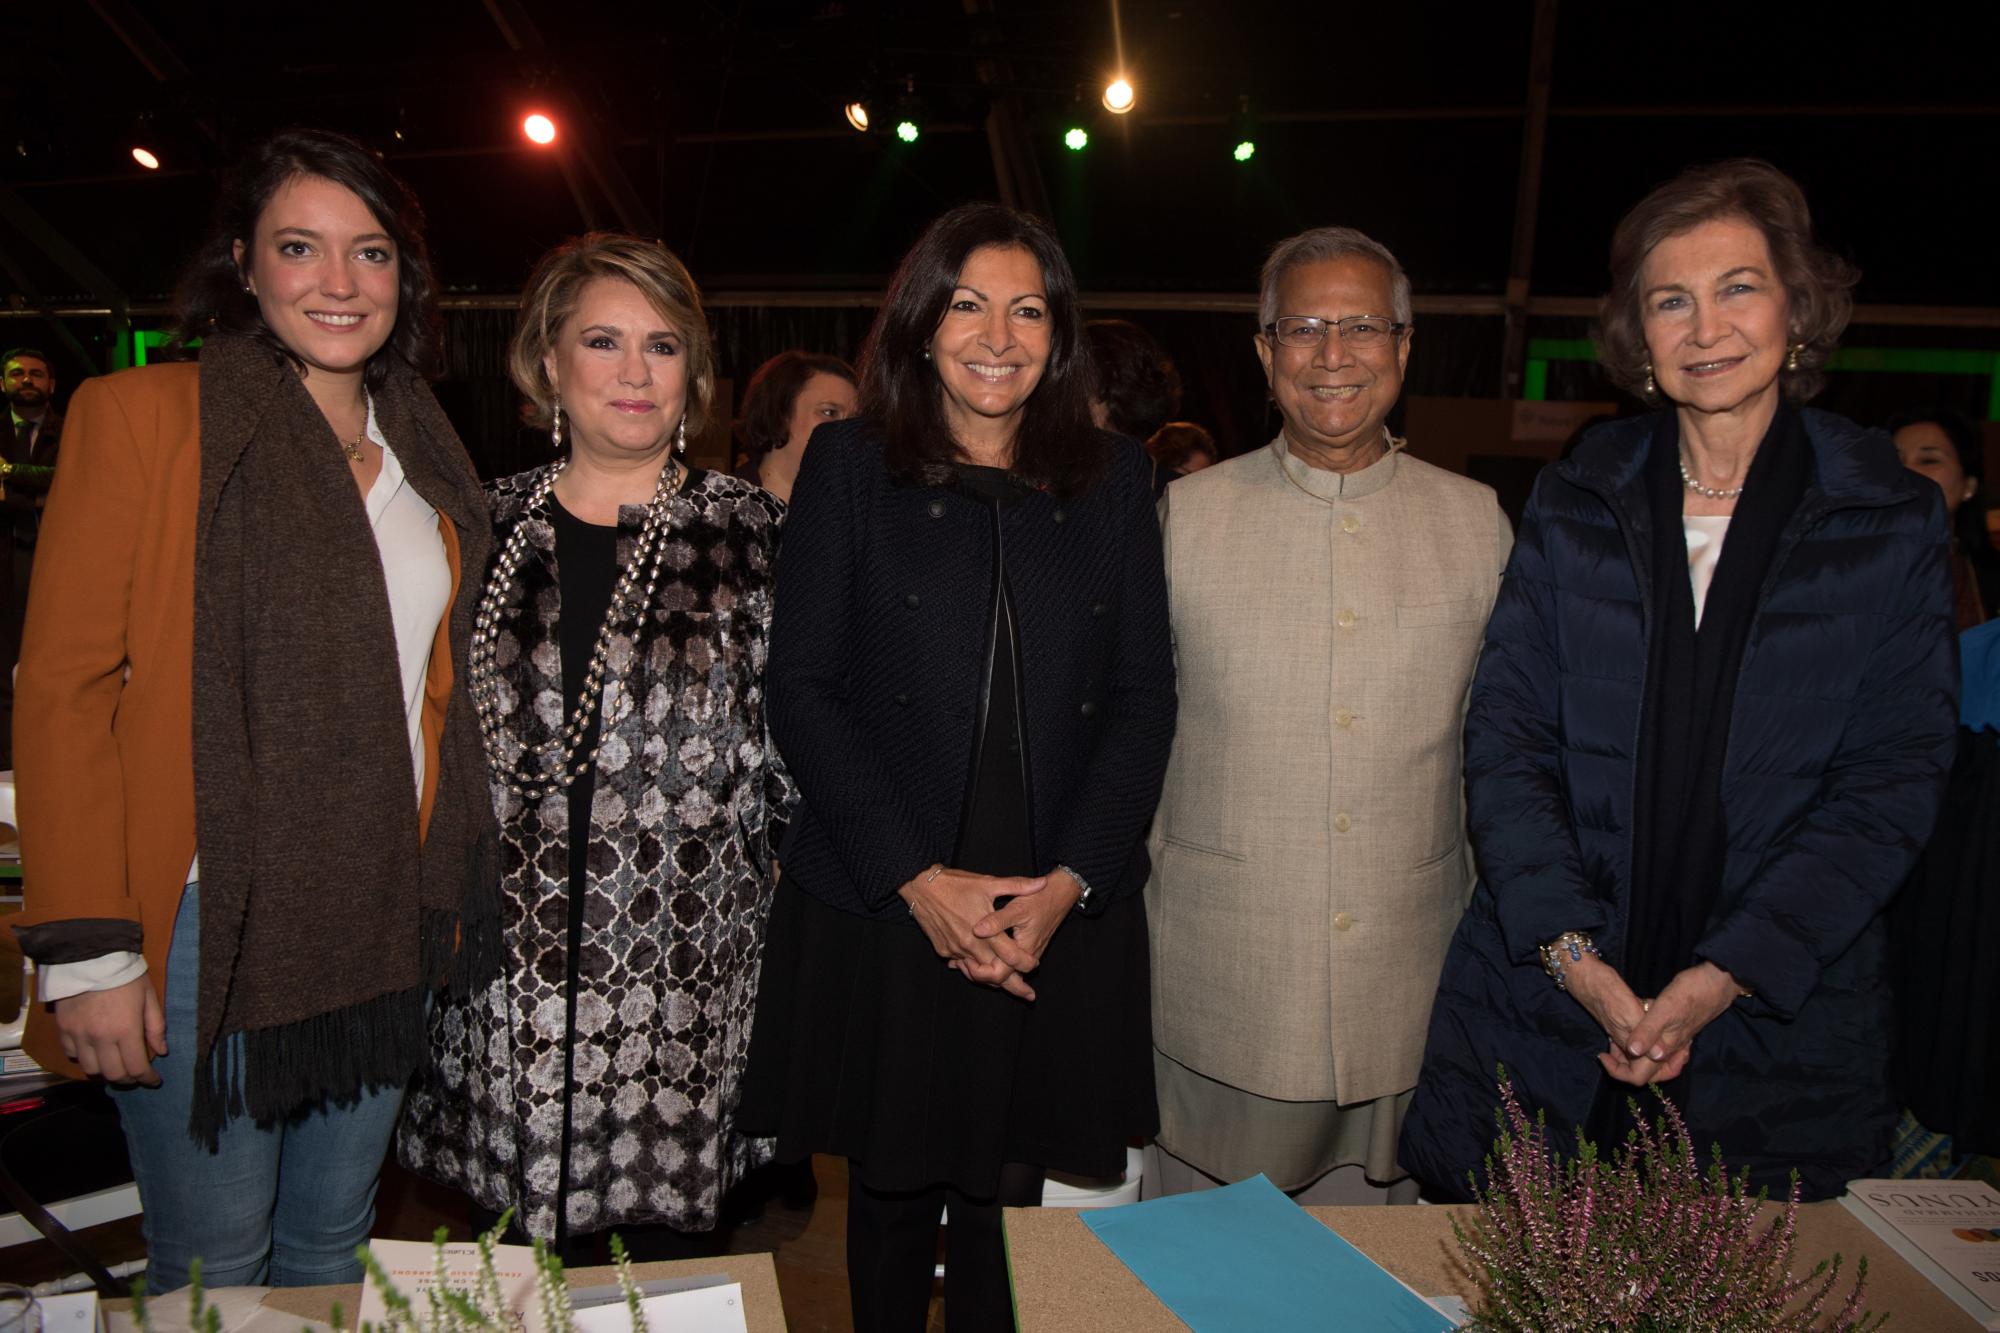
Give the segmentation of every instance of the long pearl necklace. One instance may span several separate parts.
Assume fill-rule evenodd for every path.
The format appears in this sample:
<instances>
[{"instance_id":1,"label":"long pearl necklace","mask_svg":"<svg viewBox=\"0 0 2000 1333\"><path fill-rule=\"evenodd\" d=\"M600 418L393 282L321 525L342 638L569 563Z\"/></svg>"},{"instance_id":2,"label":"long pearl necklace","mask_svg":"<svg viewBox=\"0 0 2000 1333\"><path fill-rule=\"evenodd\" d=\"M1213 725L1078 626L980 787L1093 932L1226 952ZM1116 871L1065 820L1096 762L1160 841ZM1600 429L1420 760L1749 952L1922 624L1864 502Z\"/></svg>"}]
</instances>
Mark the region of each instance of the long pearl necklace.
<instances>
[{"instance_id":1,"label":"long pearl necklace","mask_svg":"<svg viewBox=\"0 0 2000 1333\"><path fill-rule=\"evenodd\" d=\"M1690 474L1684 458L1679 460L1680 475L1686 489L1711 500L1725 500L1737 498L1744 492L1744 486L1740 485L1733 488L1722 489L1707 487L1699 482Z\"/></svg>"},{"instance_id":2,"label":"long pearl necklace","mask_svg":"<svg viewBox=\"0 0 2000 1333\"><path fill-rule=\"evenodd\" d=\"M589 754L578 761L577 750L596 712L607 670L609 647L616 628L629 617L636 622L654 595L667 542L663 538L668 503L681 481L679 464L669 459L658 480L631 562L622 571L594 645L578 703L558 738L525 748L525 759L539 762L539 772L510 764L502 740L502 690L496 654L499 621L508 590L527 550L529 520L546 516L546 502L568 459L551 468L534 487L496 563L479 603L469 654L470 688L490 766L511 792L531 802L567 788L593 765L603 742L603 728Z\"/></svg>"}]
</instances>

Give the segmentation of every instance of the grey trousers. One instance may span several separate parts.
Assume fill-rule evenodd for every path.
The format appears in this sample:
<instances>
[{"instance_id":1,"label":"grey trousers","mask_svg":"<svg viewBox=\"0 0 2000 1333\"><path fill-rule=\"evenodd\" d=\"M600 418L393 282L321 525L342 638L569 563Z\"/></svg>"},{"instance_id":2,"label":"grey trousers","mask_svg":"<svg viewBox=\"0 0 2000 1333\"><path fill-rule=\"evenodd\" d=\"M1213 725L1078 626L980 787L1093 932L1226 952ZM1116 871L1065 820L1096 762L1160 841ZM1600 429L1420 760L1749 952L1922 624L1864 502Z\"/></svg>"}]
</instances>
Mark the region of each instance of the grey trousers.
<instances>
[{"instance_id":1,"label":"grey trousers","mask_svg":"<svg viewBox=\"0 0 2000 1333\"><path fill-rule=\"evenodd\" d=\"M1340 1205L1417 1204L1420 1186L1412 1176L1386 1186L1370 1183L1360 1165L1336 1167L1303 1188L1288 1193L1300 1205ZM1213 1188L1229 1183L1211 1176L1152 1142L1146 1145L1141 1197L1147 1199Z\"/></svg>"}]
</instances>

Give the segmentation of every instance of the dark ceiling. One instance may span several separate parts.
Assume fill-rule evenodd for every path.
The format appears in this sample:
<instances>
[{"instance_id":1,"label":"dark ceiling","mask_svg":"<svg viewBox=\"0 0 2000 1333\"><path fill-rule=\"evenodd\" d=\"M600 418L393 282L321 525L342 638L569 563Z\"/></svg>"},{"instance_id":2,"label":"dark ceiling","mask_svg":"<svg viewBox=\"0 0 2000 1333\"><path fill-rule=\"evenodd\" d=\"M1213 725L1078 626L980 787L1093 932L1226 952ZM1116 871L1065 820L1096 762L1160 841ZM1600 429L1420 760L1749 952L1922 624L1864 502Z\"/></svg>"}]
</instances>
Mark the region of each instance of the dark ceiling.
<instances>
[{"instance_id":1,"label":"dark ceiling","mask_svg":"<svg viewBox=\"0 0 2000 1333\"><path fill-rule=\"evenodd\" d=\"M0 244L6 290L18 305L90 300L104 285L136 303L161 299L202 231L217 167L262 132L296 122L345 129L381 148L426 204L440 274L454 291L513 292L538 252L591 223L645 225L681 253L711 290L875 287L924 220L959 200L998 193L989 110L1016 107L1029 158L1087 289L1245 293L1270 242L1308 224L1360 225L1399 251L1422 292L1497 293L1507 280L1535 4L1530 0L1337 4L1125 0L1118 25L1141 105L1123 121L1103 114L1096 97L1117 62L1111 4L968 0L921 3L615 3L610 0L436 0L301 6L197 0L0 0ZM2000 127L2000 5L1648 7L1568 0L1558 15L1534 272L1537 293L1588 297L1599 290L1611 224L1647 187L1689 163L1742 153L1769 156L1805 183L1826 237L1864 267L1863 302L2000 307L1987 179ZM883 120L907 86L927 128L916 145L845 129L839 104L865 92ZM559 107L579 203L557 154L526 146L517 121L534 106ZM1249 99L1259 150L1247 165L1230 160L1231 117ZM146 173L128 156L138 136L158 146L163 169ZM1083 154L1060 146L1071 122L1094 135Z\"/></svg>"}]
</instances>

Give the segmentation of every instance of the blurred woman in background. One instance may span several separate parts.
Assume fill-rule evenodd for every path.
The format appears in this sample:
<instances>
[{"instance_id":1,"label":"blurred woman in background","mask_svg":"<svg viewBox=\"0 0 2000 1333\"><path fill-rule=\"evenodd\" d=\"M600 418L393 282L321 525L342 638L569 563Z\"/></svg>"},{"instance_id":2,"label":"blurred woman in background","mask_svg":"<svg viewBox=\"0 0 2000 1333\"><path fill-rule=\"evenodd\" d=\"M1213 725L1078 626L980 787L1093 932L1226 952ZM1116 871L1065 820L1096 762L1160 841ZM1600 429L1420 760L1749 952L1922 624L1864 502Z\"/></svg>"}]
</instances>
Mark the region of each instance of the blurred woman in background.
<instances>
[{"instance_id":1,"label":"blurred woman in background","mask_svg":"<svg viewBox=\"0 0 2000 1333\"><path fill-rule=\"evenodd\" d=\"M1984 442L1976 425L1954 409L1936 406L1900 414L1887 424L1904 467L1934 480L1943 494L1951 531L1955 622L1961 632L1985 621L2000 604L2000 553L1995 553L1987 522L1987 505L1982 490L1984 471Z\"/></svg>"},{"instance_id":2,"label":"blurred woman in background","mask_svg":"<svg viewBox=\"0 0 2000 1333\"><path fill-rule=\"evenodd\" d=\"M855 412L857 385L854 370L839 358L792 349L777 354L762 364L752 376L745 391L740 422L747 458L743 479L752 480L783 502L789 501L809 437L818 425L851 417Z\"/></svg>"},{"instance_id":3,"label":"blurred woman in background","mask_svg":"<svg viewBox=\"0 0 2000 1333\"><path fill-rule=\"evenodd\" d=\"M1156 467L1171 480L1213 466L1218 460L1217 448L1212 436L1206 429L1193 422L1167 422L1146 440L1146 448Z\"/></svg>"}]
</instances>

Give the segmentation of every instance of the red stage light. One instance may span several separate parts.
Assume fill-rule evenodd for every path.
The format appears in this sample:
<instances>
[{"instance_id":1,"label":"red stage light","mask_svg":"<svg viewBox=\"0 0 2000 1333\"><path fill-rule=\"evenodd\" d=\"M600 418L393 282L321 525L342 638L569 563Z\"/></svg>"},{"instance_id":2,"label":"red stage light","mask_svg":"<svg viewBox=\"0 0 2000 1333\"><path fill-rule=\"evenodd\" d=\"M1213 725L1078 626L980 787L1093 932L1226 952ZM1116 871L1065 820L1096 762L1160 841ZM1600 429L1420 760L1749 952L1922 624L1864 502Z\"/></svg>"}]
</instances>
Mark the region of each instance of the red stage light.
<instances>
[{"instance_id":1,"label":"red stage light","mask_svg":"<svg viewBox=\"0 0 2000 1333\"><path fill-rule=\"evenodd\" d=\"M529 140L537 145L546 146L552 144L557 136L557 128L552 118L545 114L538 112L527 115L522 122L522 131Z\"/></svg>"}]
</instances>

